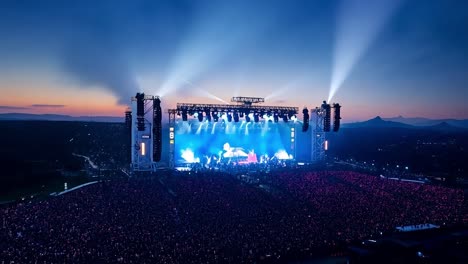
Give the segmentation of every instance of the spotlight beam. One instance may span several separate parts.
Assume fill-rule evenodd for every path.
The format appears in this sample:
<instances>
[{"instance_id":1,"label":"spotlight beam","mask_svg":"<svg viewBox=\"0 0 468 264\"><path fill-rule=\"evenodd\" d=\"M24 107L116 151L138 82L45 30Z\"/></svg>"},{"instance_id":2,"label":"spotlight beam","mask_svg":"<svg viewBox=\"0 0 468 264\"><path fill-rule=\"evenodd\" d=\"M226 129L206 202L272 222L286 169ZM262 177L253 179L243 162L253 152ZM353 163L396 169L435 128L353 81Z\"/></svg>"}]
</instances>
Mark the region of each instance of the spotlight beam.
<instances>
[{"instance_id":1,"label":"spotlight beam","mask_svg":"<svg viewBox=\"0 0 468 264\"><path fill-rule=\"evenodd\" d=\"M373 1L351 0L343 1L339 9L336 33L332 73L328 101L329 103L347 78L357 63L362 57L400 4L401 0L385 0Z\"/></svg>"}]
</instances>

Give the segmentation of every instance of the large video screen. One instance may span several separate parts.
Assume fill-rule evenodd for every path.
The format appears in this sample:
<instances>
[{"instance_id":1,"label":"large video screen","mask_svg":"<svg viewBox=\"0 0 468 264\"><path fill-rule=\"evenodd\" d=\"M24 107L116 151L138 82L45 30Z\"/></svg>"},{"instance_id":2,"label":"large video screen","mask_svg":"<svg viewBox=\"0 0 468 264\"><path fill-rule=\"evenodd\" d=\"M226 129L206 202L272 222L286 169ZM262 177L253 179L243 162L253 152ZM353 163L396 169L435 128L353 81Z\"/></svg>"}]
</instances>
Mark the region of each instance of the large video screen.
<instances>
[{"instance_id":1,"label":"large video screen","mask_svg":"<svg viewBox=\"0 0 468 264\"><path fill-rule=\"evenodd\" d=\"M243 122L235 123L211 123L207 122L195 123L181 122L177 126L176 132L175 149L176 162L180 164L183 163L192 163L213 164L217 163L228 164L228 163L239 164L267 162L278 160L293 159L293 154L291 148L291 130L287 123L280 122L278 123L267 122L263 123L247 123Z\"/></svg>"}]
</instances>

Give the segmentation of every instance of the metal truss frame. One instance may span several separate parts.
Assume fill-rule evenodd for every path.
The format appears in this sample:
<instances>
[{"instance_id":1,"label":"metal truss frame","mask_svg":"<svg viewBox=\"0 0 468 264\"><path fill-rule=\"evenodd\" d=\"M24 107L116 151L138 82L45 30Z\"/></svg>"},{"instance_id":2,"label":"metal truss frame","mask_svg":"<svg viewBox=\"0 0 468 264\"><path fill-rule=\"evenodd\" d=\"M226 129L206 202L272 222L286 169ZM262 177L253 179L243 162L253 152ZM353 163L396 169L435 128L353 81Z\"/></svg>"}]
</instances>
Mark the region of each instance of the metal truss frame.
<instances>
[{"instance_id":1,"label":"metal truss frame","mask_svg":"<svg viewBox=\"0 0 468 264\"><path fill-rule=\"evenodd\" d=\"M319 162L324 160L326 155L325 151L326 133L323 128L323 123L325 115L325 109L317 107L312 111L312 123L315 124L311 134L312 136L311 152L312 154L312 162Z\"/></svg>"},{"instance_id":2,"label":"metal truss frame","mask_svg":"<svg viewBox=\"0 0 468 264\"><path fill-rule=\"evenodd\" d=\"M265 113L270 112L280 112L290 114L298 114L299 110L299 107L279 106L269 106L247 105L237 105L215 104L204 104L182 103L177 103L176 111L185 111L194 113L199 112L203 112L207 111L214 112L229 112L236 111L240 113L244 113L265 112Z\"/></svg>"}]
</instances>

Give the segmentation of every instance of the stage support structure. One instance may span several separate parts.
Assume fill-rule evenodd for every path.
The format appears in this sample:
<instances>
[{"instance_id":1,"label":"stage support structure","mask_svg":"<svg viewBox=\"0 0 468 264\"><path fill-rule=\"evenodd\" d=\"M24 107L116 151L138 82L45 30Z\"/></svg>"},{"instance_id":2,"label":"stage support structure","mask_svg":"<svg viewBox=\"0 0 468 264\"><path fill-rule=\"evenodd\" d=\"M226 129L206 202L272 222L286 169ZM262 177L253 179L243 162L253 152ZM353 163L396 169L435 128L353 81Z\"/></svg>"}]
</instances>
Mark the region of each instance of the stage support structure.
<instances>
[{"instance_id":1,"label":"stage support structure","mask_svg":"<svg viewBox=\"0 0 468 264\"><path fill-rule=\"evenodd\" d=\"M326 138L327 133L331 132L331 111L333 108L334 112L333 132L338 132L340 128L341 112L341 105L337 103L332 105L328 104L325 100L320 107L316 107L312 112L312 122L314 126L312 131L311 158L312 162L320 162L326 159L326 152L328 149L328 142Z\"/></svg>"},{"instance_id":2,"label":"stage support structure","mask_svg":"<svg viewBox=\"0 0 468 264\"><path fill-rule=\"evenodd\" d=\"M159 166L161 157L162 145L161 135L162 133L160 100L158 96L146 95L143 93L137 93L136 96L131 98L132 114L127 116L131 121L131 170L135 172L148 171L154 171Z\"/></svg>"},{"instance_id":3,"label":"stage support structure","mask_svg":"<svg viewBox=\"0 0 468 264\"><path fill-rule=\"evenodd\" d=\"M311 153L312 162L320 162L324 160L326 156L326 152L325 148L326 142L326 133L324 130L324 120L326 112L324 108L320 107L316 107L312 112L312 121L313 127L311 135L312 136L311 143Z\"/></svg>"},{"instance_id":4,"label":"stage support structure","mask_svg":"<svg viewBox=\"0 0 468 264\"><path fill-rule=\"evenodd\" d=\"M169 167L174 170L175 164L175 132L176 118L177 110L175 109L168 109L168 113L169 117L168 122L169 120L169 133L168 137L169 141Z\"/></svg>"}]
</instances>

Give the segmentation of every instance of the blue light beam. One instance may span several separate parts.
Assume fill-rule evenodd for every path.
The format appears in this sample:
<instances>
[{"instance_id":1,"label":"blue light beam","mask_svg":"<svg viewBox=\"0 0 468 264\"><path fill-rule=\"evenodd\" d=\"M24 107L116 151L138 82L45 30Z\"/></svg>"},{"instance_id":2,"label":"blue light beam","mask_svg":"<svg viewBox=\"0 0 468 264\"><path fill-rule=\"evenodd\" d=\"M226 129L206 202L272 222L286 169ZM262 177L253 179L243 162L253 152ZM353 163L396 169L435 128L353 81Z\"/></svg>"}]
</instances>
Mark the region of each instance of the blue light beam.
<instances>
[{"instance_id":1,"label":"blue light beam","mask_svg":"<svg viewBox=\"0 0 468 264\"><path fill-rule=\"evenodd\" d=\"M342 0L338 13L337 29L336 29L334 53L332 74L328 100L330 102L357 63L367 50L382 29L394 13L401 2L400 0L382 0L374 1L352 0Z\"/></svg>"}]
</instances>

